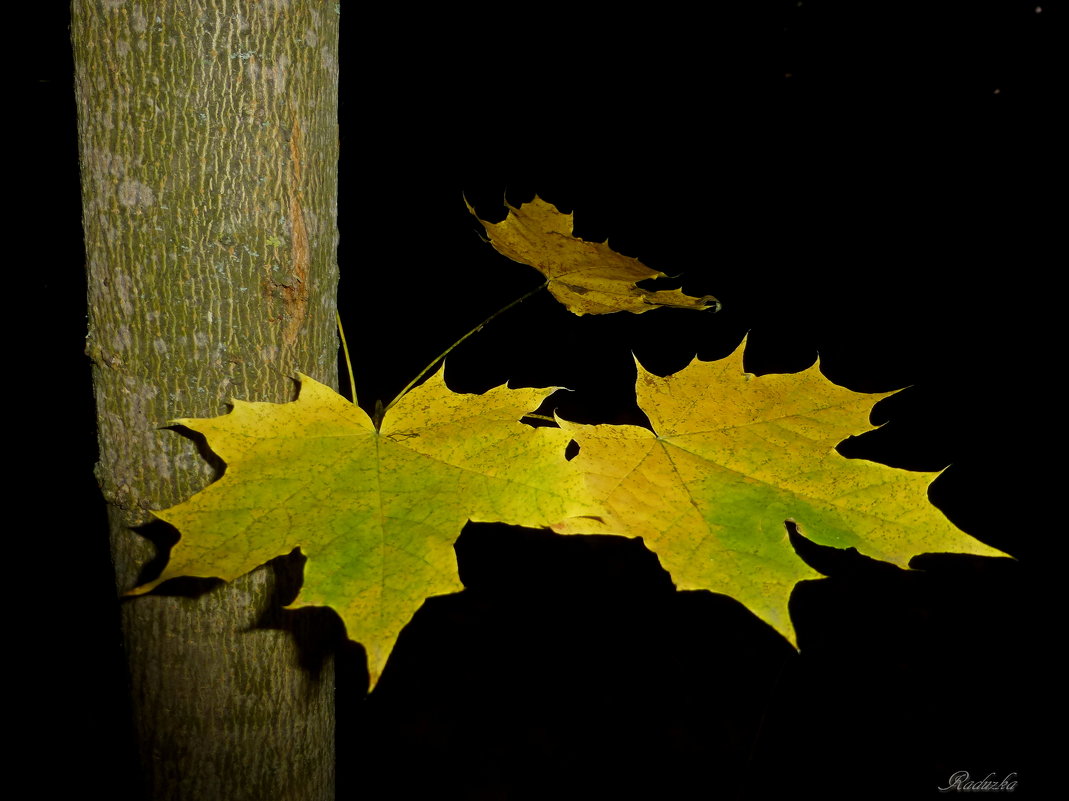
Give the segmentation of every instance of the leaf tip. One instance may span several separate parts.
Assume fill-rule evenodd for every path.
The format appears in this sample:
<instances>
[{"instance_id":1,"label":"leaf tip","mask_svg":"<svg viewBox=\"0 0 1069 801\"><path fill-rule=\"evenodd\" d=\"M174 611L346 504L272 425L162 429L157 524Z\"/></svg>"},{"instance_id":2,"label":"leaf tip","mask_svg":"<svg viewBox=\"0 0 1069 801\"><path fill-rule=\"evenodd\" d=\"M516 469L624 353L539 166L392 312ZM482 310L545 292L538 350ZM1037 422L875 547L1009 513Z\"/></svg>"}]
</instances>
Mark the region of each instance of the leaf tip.
<instances>
[{"instance_id":1,"label":"leaf tip","mask_svg":"<svg viewBox=\"0 0 1069 801\"><path fill-rule=\"evenodd\" d=\"M714 314L720 312L723 308L722 302L714 296L710 295L705 295L698 299L698 303L701 304L701 311L707 311L711 310Z\"/></svg>"},{"instance_id":2,"label":"leaf tip","mask_svg":"<svg viewBox=\"0 0 1069 801\"><path fill-rule=\"evenodd\" d=\"M151 581L134 587L122 592L121 597L136 597L148 594L158 586L165 579L161 576Z\"/></svg>"},{"instance_id":3,"label":"leaf tip","mask_svg":"<svg viewBox=\"0 0 1069 801\"><path fill-rule=\"evenodd\" d=\"M649 374L649 371L642 364L637 356L632 349L631 354L637 370L641 374Z\"/></svg>"}]
</instances>

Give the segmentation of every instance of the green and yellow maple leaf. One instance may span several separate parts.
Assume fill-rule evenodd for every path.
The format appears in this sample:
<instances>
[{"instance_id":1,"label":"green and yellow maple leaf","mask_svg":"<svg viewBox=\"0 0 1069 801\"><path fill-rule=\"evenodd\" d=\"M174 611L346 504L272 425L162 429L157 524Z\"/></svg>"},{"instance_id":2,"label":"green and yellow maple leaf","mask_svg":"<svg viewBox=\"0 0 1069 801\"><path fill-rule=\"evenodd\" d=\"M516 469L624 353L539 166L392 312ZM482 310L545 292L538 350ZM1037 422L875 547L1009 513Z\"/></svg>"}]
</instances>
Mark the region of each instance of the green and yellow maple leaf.
<instances>
[{"instance_id":1,"label":"green and yellow maple leaf","mask_svg":"<svg viewBox=\"0 0 1069 801\"><path fill-rule=\"evenodd\" d=\"M154 513L182 533L163 574L141 592L175 575L212 576L230 580L299 546L307 558L303 588L295 605L330 605L342 616L350 636L365 646L373 687L401 630L427 596L461 590L452 546L466 521L495 521L538 528L593 511L581 477L563 457L569 436L557 428L533 428L518 421L556 389L496 387L481 395L452 393L441 371L406 394L386 413L378 431L364 411L325 386L303 375L298 400L285 404L233 401L233 411L221 417L175 421L206 436L209 446L227 465L224 476L182 504Z\"/></svg>"},{"instance_id":2,"label":"green and yellow maple leaf","mask_svg":"<svg viewBox=\"0 0 1069 801\"><path fill-rule=\"evenodd\" d=\"M819 576L794 553L783 522L793 519L812 541L837 548L856 547L861 553L905 567L915 553L948 551L991 556L1005 556L963 533L927 500L927 488L938 473L913 472L840 455L834 447L848 437L871 429L868 420L873 403L893 393L860 394L828 382L816 364L800 373L753 376L743 370L743 344L730 356L714 362L694 361L676 374L660 378L638 365L637 397L653 428L557 422L581 447L574 464L585 473L594 498L605 508L603 527L575 519L553 527L563 533L612 533L642 537L681 589L707 589L735 597L795 644L794 630L787 609L791 590L799 580Z\"/></svg>"},{"instance_id":3,"label":"green and yellow maple leaf","mask_svg":"<svg viewBox=\"0 0 1069 801\"><path fill-rule=\"evenodd\" d=\"M510 211L504 221L494 224L481 220L469 203L468 208L484 227L494 248L508 258L539 270L548 279L548 290L573 314L604 314L622 311L641 313L660 307L670 307L703 310L720 306L712 295L698 298L685 295L679 289L654 291L638 287L637 282L647 279L667 277L665 273L649 268L636 259L614 252L606 243L589 242L573 236L573 214L563 214L555 207L536 196L531 202L515 208L506 203Z\"/></svg>"}]
</instances>

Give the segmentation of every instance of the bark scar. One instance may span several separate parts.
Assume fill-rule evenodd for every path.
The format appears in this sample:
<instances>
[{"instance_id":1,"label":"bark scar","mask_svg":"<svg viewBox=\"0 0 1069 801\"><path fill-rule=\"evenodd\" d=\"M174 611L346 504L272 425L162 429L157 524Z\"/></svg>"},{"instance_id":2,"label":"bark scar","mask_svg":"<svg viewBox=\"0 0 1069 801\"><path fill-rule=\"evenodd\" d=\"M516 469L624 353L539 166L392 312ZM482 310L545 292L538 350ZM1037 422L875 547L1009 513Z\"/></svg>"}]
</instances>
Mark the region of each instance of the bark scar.
<instances>
[{"instance_id":1,"label":"bark scar","mask_svg":"<svg viewBox=\"0 0 1069 801\"><path fill-rule=\"evenodd\" d=\"M307 311L309 288L310 251L303 209L302 176L302 166L303 152L301 127L295 118L290 139L289 215L291 230L291 273L295 280L279 286L283 302L285 325L282 339L286 346L294 346Z\"/></svg>"}]
</instances>

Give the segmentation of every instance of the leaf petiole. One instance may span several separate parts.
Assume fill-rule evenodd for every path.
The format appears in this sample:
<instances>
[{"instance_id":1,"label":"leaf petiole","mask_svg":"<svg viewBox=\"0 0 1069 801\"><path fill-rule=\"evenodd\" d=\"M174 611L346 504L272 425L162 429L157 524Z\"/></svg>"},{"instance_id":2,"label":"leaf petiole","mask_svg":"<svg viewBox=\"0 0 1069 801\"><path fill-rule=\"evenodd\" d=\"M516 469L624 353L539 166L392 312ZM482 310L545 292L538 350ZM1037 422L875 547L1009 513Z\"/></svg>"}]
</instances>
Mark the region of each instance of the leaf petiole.
<instances>
[{"instance_id":1,"label":"leaf petiole","mask_svg":"<svg viewBox=\"0 0 1069 801\"><path fill-rule=\"evenodd\" d=\"M470 337L478 332L495 318L548 286L548 279L542 284L502 307L461 337L433 360L413 379L398 394L385 408L383 413L390 410L397 402L401 398L423 378L443 359L453 350Z\"/></svg>"},{"instance_id":2,"label":"leaf petiole","mask_svg":"<svg viewBox=\"0 0 1069 801\"><path fill-rule=\"evenodd\" d=\"M357 400L353 370L349 351L340 315L336 310L336 318L338 329L348 373L349 383L352 403L357 406Z\"/></svg>"}]
</instances>

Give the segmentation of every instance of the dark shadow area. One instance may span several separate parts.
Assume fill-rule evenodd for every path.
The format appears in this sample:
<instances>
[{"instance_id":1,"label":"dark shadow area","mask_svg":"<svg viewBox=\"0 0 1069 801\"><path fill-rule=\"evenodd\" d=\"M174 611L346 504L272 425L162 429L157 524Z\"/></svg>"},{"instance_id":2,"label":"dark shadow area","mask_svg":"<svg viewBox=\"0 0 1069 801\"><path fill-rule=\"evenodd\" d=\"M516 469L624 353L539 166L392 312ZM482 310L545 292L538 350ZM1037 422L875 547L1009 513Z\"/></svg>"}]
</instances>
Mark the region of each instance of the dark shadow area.
<instances>
[{"instance_id":1,"label":"dark shadow area","mask_svg":"<svg viewBox=\"0 0 1069 801\"><path fill-rule=\"evenodd\" d=\"M284 630L293 637L298 649L299 665L318 680L325 662L343 650L351 651L354 644L348 640L343 622L335 610L325 607L302 607L287 610L288 605L297 600L303 581L303 569L307 559L298 548L288 555L278 557L268 563L275 572L276 587L254 628ZM352 669L350 664L346 663L335 668L348 671Z\"/></svg>"},{"instance_id":2,"label":"dark shadow area","mask_svg":"<svg viewBox=\"0 0 1069 801\"><path fill-rule=\"evenodd\" d=\"M252 628L287 631L293 638L298 648L298 663L316 679L321 673L324 663L340 649L354 646L347 638L343 622L334 610L324 607L285 608L297 600L303 581L303 569L307 559L297 547L293 552L275 558L266 564L274 573L274 586L271 596L264 601L264 610ZM139 584L147 583L158 576L167 562L171 549L179 540L178 531L168 523L157 520L135 529L137 533L153 542L158 552L156 557L145 565L139 578ZM209 577L180 576L162 582L150 591L150 595L197 598L219 588L226 583L223 579ZM137 603L139 596L129 596L121 599L123 603Z\"/></svg>"},{"instance_id":3,"label":"dark shadow area","mask_svg":"<svg viewBox=\"0 0 1069 801\"><path fill-rule=\"evenodd\" d=\"M173 425L161 426L161 430L169 430L192 441L196 447L199 455L211 469L209 483L218 480L225 473L226 464L210 447L205 436L201 433L183 424L178 423ZM227 413L231 410L228 404Z\"/></svg>"},{"instance_id":4,"label":"dark shadow area","mask_svg":"<svg viewBox=\"0 0 1069 801\"><path fill-rule=\"evenodd\" d=\"M137 578L136 586L141 586L159 577L163 572L170 557L171 551L180 539L180 534L175 527L161 520L156 519L133 529L135 533L150 541L156 550L155 556L142 566ZM204 594L220 584L222 580L213 578L179 577L162 583L152 590L157 594L184 596L194 598Z\"/></svg>"}]
</instances>

